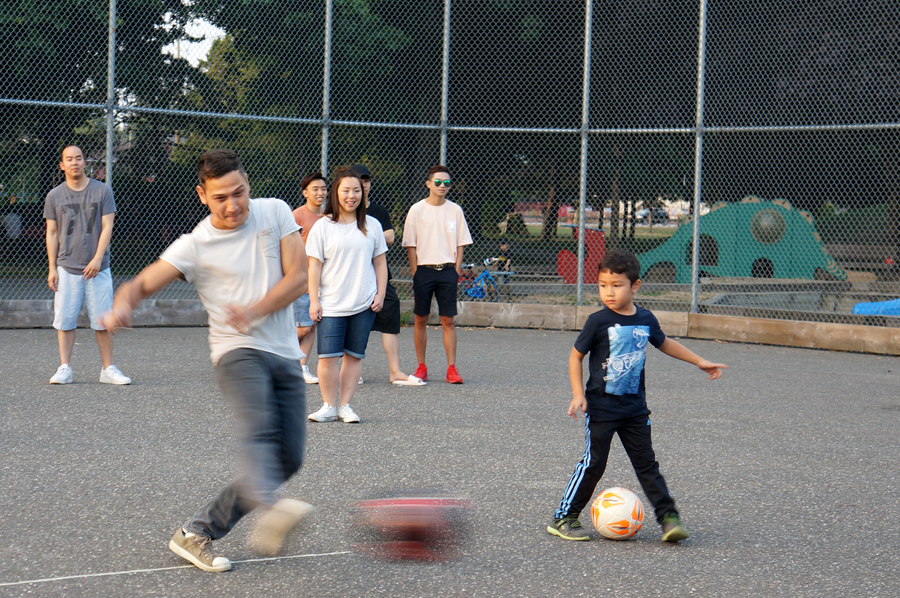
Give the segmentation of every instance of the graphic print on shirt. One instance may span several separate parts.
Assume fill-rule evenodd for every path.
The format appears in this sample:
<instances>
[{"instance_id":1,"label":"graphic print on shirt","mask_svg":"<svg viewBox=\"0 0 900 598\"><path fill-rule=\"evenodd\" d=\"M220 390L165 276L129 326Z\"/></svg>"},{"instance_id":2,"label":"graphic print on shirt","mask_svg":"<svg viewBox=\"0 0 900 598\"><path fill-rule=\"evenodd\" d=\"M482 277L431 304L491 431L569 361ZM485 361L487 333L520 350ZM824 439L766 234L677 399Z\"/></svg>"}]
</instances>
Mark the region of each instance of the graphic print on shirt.
<instances>
[{"instance_id":1,"label":"graphic print on shirt","mask_svg":"<svg viewBox=\"0 0 900 598\"><path fill-rule=\"evenodd\" d=\"M81 218L83 205L78 203L61 205L62 209L68 212L66 217L67 222L64 236L66 240L64 247L60 254L60 257L67 257L73 254L73 243L68 240L75 235L75 230L79 223L79 217L83 220L82 224L86 226L85 231L87 235L92 235L97 214L99 210L99 204L93 203L86 207L88 212L86 219Z\"/></svg>"},{"instance_id":2,"label":"graphic print on shirt","mask_svg":"<svg viewBox=\"0 0 900 598\"><path fill-rule=\"evenodd\" d=\"M609 357L605 364L606 374L603 378L606 382L605 393L617 395L634 394L639 393L641 374L646 356L646 349L650 335L648 326L622 326L617 324L608 328L609 346Z\"/></svg>"}]
</instances>

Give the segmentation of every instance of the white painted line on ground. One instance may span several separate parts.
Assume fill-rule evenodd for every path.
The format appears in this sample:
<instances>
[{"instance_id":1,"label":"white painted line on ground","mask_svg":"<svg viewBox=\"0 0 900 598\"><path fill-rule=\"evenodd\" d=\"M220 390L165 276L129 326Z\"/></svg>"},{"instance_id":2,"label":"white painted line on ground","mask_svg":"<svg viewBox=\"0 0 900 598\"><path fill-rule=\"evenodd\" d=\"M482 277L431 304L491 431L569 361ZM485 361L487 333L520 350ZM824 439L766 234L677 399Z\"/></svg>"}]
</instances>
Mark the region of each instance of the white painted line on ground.
<instances>
[{"instance_id":1,"label":"white painted line on ground","mask_svg":"<svg viewBox=\"0 0 900 598\"><path fill-rule=\"evenodd\" d=\"M177 566L147 569L142 569L112 572L76 575L11 582L6 582L0 583L0 587L33 584L52 582L75 579L123 575L164 571L186 568L194 568L194 564ZM308 558L341 555L350 553L350 551L339 551L330 553L310 554L290 555L275 557L242 560L231 562L236 564L243 563L262 562L304 558Z\"/></svg>"}]
</instances>

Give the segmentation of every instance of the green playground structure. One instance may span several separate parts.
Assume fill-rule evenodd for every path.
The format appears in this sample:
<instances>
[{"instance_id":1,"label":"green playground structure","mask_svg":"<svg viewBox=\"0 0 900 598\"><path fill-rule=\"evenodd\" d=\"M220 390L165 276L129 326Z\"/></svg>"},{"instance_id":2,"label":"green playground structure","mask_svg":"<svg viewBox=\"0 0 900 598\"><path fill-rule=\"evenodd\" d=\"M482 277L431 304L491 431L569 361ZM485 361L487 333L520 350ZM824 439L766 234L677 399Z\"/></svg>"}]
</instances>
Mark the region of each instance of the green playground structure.
<instances>
[{"instance_id":1,"label":"green playground structure","mask_svg":"<svg viewBox=\"0 0 900 598\"><path fill-rule=\"evenodd\" d=\"M711 207L710 212L700 217L699 267L701 276L831 280L846 280L847 274L829 254L814 226L811 214L793 208L789 202L779 199L765 201L750 195L738 203L720 202ZM664 282L691 284L691 269L693 247L693 217L689 215L670 239L656 249L639 255L642 268L642 278Z\"/></svg>"}]
</instances>

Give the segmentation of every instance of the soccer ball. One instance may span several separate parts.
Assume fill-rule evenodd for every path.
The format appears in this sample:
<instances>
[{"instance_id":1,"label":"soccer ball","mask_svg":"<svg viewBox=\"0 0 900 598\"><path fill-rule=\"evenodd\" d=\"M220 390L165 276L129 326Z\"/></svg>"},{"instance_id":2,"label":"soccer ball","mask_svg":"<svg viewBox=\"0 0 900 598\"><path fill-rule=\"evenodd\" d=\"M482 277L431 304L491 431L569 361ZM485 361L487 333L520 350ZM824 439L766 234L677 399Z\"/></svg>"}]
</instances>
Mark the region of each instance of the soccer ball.
<instances>
[{"instance_id":1,"label":"soccer ball","mask_svg":"<svg viewBox=\"0 0 900 598\"><path fill-rule=\"evenodd\" d=\"M591 519L594 526L601 535L609 539L618 540L627 539L635 535L642 526L644 514L642 502L636 494L624 488L618 487L612 487L601 492L591 506Z\"/></svg>"}]
</instances>

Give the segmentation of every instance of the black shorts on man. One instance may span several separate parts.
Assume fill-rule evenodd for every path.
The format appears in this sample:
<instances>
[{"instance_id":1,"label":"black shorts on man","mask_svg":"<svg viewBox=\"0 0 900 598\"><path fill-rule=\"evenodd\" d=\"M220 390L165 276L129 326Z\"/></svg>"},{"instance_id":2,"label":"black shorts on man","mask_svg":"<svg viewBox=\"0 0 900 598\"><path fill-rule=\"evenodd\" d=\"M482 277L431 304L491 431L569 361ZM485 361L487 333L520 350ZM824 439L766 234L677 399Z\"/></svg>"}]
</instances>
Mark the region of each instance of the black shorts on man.
<instances>
[{"instance_id":1,"label":"black shorts on man","mask_svg":"<svg viewBox=\"0 0 900 598\"><path fill-rule=\"evenodd\" d=\"M457 315L457 298L458 276L454 265L446 265L440 270L425 266L418 266L413 278L414 304L414 314L418 316L426 316L430 314L432 295L437 299L439 315L443 317L453 317Z\"/></svg>"}]
</instances>

